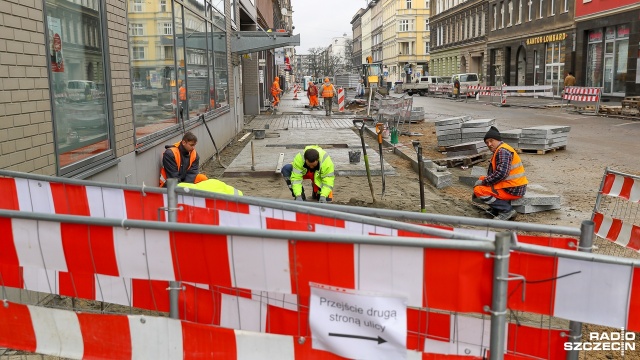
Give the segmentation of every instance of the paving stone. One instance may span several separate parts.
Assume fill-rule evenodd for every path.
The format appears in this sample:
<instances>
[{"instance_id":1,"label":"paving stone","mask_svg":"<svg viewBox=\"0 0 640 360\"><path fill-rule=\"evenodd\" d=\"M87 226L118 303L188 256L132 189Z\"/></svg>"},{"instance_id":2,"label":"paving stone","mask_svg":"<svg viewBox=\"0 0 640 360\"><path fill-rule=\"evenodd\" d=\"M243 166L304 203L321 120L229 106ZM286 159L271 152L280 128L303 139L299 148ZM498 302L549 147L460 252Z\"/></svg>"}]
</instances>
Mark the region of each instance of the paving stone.
<instances>
[{"instance_id":1,"label":"paving stone","mask_svg":"<svg viewBox=\"0 0 640 360\"><path fill-rule=\"evenodd\" d=\"M482 134L482 138L490 128L490 126L486 126L488 127L474 127L464 128L466 127L461 128L461 133L465 134L466 133L473 133Z\"/></svg>"},{"instance_id":2,"label":"paving stone","mask_svg":"<svg viewBox=\"0 0 640 360\"><path fill-rule=\"evenodd\" d=\"M445 135L441 135L437 136L437 139L439 143L442 140L446 140L461 139L461 135L459 133L457 134Z\"/></svg>"},{"instance_id":3,"label":"paving stone","mask_svg":"<svg viewBox=\"0 0 640 360\"><path fill-rule=\"evenodd\" d=\"M478 179L478 177L469 175L462 175L464 176L459 176L459 182L463 184L468 186L473 187L475 183Z\"/></svg>"},{"instance_id":4,"label":"paving stone","mask_svg":"<svg viewBox=\"0 0 640 360\"><path fill-rule=\"evenodd\" d=\"M462 123L457 123L459 124L441 125L435 125L436 131L443 131L460 129Z\"/></svg>"},{"instance_id":5,"label":"paving stone","mask_svg":"<svg viewBox=\"0 0 640 360\"><path fill-rule=\"evenodd\" d=\"M564 132L558 132L560 133L550 134L525 134L521 136L521 138L544 139L550 139L557 138L568 137L568 133ZM503 137L504 139L504 134Z\"/></svg>"},{"instance_id":6,"label":"paving stone","mask_svg":"<svg viewBox=\"0 0 640 360\"><path fill-rule=\"evenodd\" d=\"M527 214L545 211L553 210L557 210L561 208L561 205L557 204L559 205L524 205L514 206L513 208L519 213L523 214Z\"/></svg>"},{"instance_id":7,"label":"paving stone","mask_svg":"<svg viewBox=\"0 0 640 360\"><path fill-rule=\"evenodd\" d=\"M563 141L563 142L554 143L553 146L537 144L532 144L520 143L520 149L525 150L546 150L548 149L567 145L567 141Z\"/></svg>"},{"instance_id":8,"label":"paving stone","mask_svg":"<svg viewBox=\"0 0 640 360\"><path fill-rule=\"evenodd\" d=\"M460 128L456 129L448 130L439 130L437 127L436 129L436 136L450 135L453 134L461 134Z\"/></svg>"},{"instance_id":9,"label":"paving stone","mask_svg":"<svg viewBox=\"0 0 640 360\"><path fill-rule=\"evenodd\" d=\"M512 130L508 130L500 131L500 133L503 139L518 139L520 138L522 133L522 129L514 129Z\"/></svg>"},{"instance_id":10,"label":"paving stone","mask_svg":"<svg viewBox=\"0 0 640 360\"><path fill-rule=\"evenodd\" d=\"M478 127L487 128L495 124L495 119L473 119L475 120L470 120L462 124L462 128Z\"/></svg>"},{"instance_id":11,"label":"paving stone","mask_svg":"<svg viewBox=\"0 0 640 360\"><path fill-rule=\"evenodd\" d=\"M561 205L561 199L559 195L543 194L527 191L523 197L519 199L510 201L513 206L530 205L542 206Z\"/></svg>"},{"instance_id":12,"label":"paving stone","mask_svg":"<svg viewBox=\"0 0 640 360\"><path fill-rule=\"evenodd\" d=\"M436 127L456 124L461 124L465 121L465 117L461 116L459 117L454 117L445 119L437 120L433 123Z\"/></svg>"},{"instance_id":13,"label":"paving stone","mask_svg":"<svg viewBox=\"0 0 640 360\"><path fill-rule=\"evenodd\" d=\"M570 126L562 126L547 125L543 126L540 126L524 128L522 130L522 135L524 136L530 134L547 134L549 135L559 133L568 133L570 130Z\"/></svg>"}]
</instances>

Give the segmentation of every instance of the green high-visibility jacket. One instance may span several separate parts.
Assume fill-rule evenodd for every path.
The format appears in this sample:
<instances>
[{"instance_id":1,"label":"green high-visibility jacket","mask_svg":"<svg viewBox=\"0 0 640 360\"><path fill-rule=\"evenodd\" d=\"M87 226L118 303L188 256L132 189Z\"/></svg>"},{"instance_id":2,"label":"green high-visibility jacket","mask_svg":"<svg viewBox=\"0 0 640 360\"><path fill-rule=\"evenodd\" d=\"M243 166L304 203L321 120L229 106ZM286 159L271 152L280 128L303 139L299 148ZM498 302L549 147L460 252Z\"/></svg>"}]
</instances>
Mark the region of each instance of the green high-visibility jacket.
<instances>
[{"instance_id":1,"label":"green high-visibility jacket","mask_svg":"<svg viewBox=\"0 0 640 360\"><path fill-rule=\"evenodd\" d=\"M334 165L331 159L323 149L316 145L313 145L305 147L305 151L308 149L316 149L319 153L319 163L317 169L314 174L314 182L320 189L320 197L328 197L333 190L335 178ZM307 172L307 168L305 168L304 152L297 154L292 163L293 169L290 178L293 192L295 196L301 196L302 192L302 181L304 176Z\"/></svg>"}]
</instances>

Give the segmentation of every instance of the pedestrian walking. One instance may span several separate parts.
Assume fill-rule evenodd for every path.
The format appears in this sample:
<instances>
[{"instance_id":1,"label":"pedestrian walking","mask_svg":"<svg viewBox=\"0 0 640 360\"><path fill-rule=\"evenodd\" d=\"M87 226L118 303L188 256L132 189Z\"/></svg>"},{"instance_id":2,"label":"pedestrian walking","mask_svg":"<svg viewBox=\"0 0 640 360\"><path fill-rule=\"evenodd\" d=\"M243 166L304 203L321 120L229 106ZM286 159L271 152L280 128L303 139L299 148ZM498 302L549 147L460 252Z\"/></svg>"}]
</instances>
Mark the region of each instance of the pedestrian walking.
<instances>
[{"instance_id":1,"label":"pedestrian walking","mask_svg":"<svg viewBox=\"0 0 640 360\"><path fill-rule=\"evenodd\" d=\"M335 88L331 83L328 77L324 78L324 83L321 87L321 95L324 100L324 105L326 116L330 116L332 112L332 108L333 98L337 92Z\"/></svg>"}]
</instances>

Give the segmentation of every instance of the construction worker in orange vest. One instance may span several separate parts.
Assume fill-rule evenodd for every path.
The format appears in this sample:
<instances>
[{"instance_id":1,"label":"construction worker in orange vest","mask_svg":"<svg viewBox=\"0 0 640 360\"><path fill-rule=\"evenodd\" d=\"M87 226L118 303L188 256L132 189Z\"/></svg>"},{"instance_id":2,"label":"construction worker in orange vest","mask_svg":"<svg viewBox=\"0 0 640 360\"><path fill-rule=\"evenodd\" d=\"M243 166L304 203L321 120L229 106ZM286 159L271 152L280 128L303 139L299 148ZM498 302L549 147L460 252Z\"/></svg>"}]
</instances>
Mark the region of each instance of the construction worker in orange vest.
<instances>
[{"instance_id":1,"label":"construction worker in orange vest","mask_svg":"<svg viewBox=\"0 0 640 360\"><path fill-rule=\"evenodd\" d=\"M318 94L318 89L316 85L312 82L310 81L308 84L307 96L309 100L309 106L310 110L312 110L319 107Z\"/></svg>"},{"instance_id":2,"label":"construction worker in orange vest","mask_svg":"<svg viewBox=\"0 0 640 360\"><path fill-rule=\"evenodd\" d=\"M273 97L273 102L272 104L274 108L278 106L280 99L280 93L282 93L279 82L279 77L275 77L274 81L271 88L271 93Z\"/></svg>"},{"instance_id":3,"label":"construction worker in orange vest","mask_svg":"<svg viewBox=\"0 0 640 360\"><path fill-rule=\"evenodd\" d=\"M525 171L521 159L516 151L510 146L502 141L501 135L496 127L492 126L485 136L484 140L487 146L493 153L490 166L488 169L487 176L481 176L476 182L473 189L472 201L478 203L487 205L491 208L490 212L497 220L510 220L516 216L516 211L512 206L510 201L524 197L528 181L525 175Z\"/></svg>"},{"instance_id":4,"label":"construction worker in orange vest","mask_svg":"<svg viewBox=\"0 0 640 360\"><path fill-rule=\"evenodd\" d=\"M197 138L192 132L186 132L180 142L165 147L166 149L163 155L162 162L163 166L160 172L160 187L164 187L168 178L177 178L179 182L197 183L208 179L205 174L199 174L199 156L195 149L197 142Z\"/></svg>"},{"instance_id":5,"label":"construction worker in orange vest","mask_svg":"<svg viewBox=\"0 0 640 360\"><path fill-rule=\"evenodd\" d=\"M330 116L332 110L333 97L337 94L335 87L330 82L329 78L325 76L324 83L321 87L320 91L322 96L324 100L324 105L326 116Z\"/></svg>"},{"instance_id":6,"label":"construction worker in orange vest","mask_svg":"<svg viewBox=\"0 0 640 360\"><path fill-rule=\"evenodd\" d=\"M181 84L179 88L179 109L180 117L183 118L183 112L187 104L187 90L185 84L181 80Z\"/></svg>"}]
</instances>

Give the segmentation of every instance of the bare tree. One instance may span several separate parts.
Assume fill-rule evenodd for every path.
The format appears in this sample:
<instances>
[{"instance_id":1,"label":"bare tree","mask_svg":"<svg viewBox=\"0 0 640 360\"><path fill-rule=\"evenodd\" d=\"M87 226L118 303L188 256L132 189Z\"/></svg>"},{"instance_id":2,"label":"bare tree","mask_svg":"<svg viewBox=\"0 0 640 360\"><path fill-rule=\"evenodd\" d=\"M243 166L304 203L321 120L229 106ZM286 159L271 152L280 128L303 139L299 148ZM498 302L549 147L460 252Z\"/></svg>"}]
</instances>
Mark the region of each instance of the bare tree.
<instances>
[{"instance_id":1,"label":"bare tree","mask_svg":"<svg viewBox=\"0 0 640 360\"><path fill-rule=\"evenodd\" d=\"M356 62L354 58L354 50L353 43L354 45L354 40L350 38L346 38L345 40L344 57L345 70L349 72L352 72L355 66L357 71L357 66L353 64L357 63Z\"/></svg>"},{"instance_id":2,"label":"bare tree","mask_svg":"<svg viewBox=\"0 0 640 360\"><path fill-rule=\"evenodd\" d=\"M309 51L308 64L311 75L315 78L321 75L324 62L324 55L326 51L323 48L317 47L315 48L310 48Z\"/></svg>"}]
</instances>

